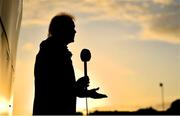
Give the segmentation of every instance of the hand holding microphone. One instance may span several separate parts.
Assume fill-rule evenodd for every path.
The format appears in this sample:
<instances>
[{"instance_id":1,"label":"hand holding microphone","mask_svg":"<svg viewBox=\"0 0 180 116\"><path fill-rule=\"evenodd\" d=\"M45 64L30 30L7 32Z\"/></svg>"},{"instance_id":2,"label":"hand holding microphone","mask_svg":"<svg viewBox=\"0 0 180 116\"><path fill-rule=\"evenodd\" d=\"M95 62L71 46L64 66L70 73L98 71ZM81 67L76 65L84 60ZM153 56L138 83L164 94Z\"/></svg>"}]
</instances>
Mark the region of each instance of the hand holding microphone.
<instances>
[{"instance_id":1,"label":"hand holding microphone","mask_svg":"<svg viewBox=\"0 0 180 116\"><path fill-rule=\"evenodd\" d=\"M84 77L81 77L81 78L77 80L76 84L76 88L77 88L79 94L77 95L80 97L87 97L87 88L89 85L89 77L87 75L87 60L88 62L91 58L91 54L89 50L87 49L83 49L81 52L80 57L81 59L84 63Z\"/></svg>"},{"instance_id":2,"label":"hand holding microphone","mask_svg":"<svg viewBox=\"0 0 180 116\"><path fill-rule=\"evenodd\" d=\"M84 77L83 77L79 79L78 78L77 84L78 84L80 89L83 89L83 91L81 91L80 97L90 97L96 99L105 98L108 97L104 94L97 93L96 91L100 89L98 88L100 87L89 90L87 88L89 85L89 78L87 74L87 63L91 58L91 54L89 50L87 49L83 49L81 52L80 57L81 59L84 63Z\"/></svg>"}]
</instances>

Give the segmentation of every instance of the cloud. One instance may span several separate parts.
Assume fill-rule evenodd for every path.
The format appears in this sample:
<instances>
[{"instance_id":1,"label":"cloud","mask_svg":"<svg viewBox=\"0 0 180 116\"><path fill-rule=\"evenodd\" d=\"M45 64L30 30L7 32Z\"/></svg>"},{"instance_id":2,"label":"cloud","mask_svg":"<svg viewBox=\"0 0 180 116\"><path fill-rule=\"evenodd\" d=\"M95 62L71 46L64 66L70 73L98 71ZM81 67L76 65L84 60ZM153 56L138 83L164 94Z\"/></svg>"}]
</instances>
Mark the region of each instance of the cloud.
<instances>
[{"instance_id":1,"label":"cloud","mask_svg":"<svg viewBox=\"0 0 180 116\"><path fill-rule=\"evenodd\" d=\"M140 35L142 38L143 39L155 40L164 41L170 43L179 44L180 42L180 23L176 21L178 21L178 18L180 21L180 17L175 15L173 16L162 16L156 19L149 24L144 24L142 25L143 29L143 31L141 31Z\"/></svg>"},{"instance_id":2,"label":"cloud","mask_svg":"<svg viewBox=\"0 0 180 116\"><path fill-rule=\"evenodd\" d=\"M77 17L79 21L84 21L89 22L99 20L115 21L119 21L125 23L131 22L135 23L141 27L141 30L137 32L139 36L138 38L145 40L158 40L171 43L180 43L179 37L180 29L180 21L179 23L180 15L180 1L176 0L148 0L144 1L140 0L67 0L62 1L56 0L51 1L47 0L28 0L24 2L24 6L23 25L47 25L51 17L52 17L57 13L65 11L65 12L69 12L73 14Z\"/></svg>"},{"instance_id":3,"label":"cloud","mask_svg":"<svg viewBox=\"0 0 180 116\"><path fill-rule=\"evenodd\" d=\"M117 1L109 0L106 4L104 3L100 3L96 2L96 4L99 4L99 8L102 8L104 14L98 16L94 18L98 20L102 20L104 19L113 20L119 20L124 22L125 23L129 22L133 22L137 24L141 27L141 29L138 34L140 36L137 38L140 38L144 40L155 40L162 41L170 43L179 44L180 42L180 21L179 23L180 17L180 10L178 10L180 6L180 1L170 0L152 0L154 1L149 0L142 2L144 1L134 1L130 0L122 1Z\"/></svg>"},{"instance_id":4,"label":"cloud","mask_svg":"<svg viewBox=\"0 0 180 116\"><path fill-rule=\"evenodd\" d=\"M168 5L172 3L172 0L153 0L153 2L157 4Z\"/></svg>"},{"instance_id":5,"label":"cloud","mask_svg":"<svg viewBox=\"0 0 180 116\"><path fill-rule=\"evenodd\" d=\"M80 2L84 0L79 0L60 0L55 0L51 1L47 0L25 0L23 6L23 20L22 25L24 26L35 25L39 24L40 25L45 25L49 24L49 22L52 17L60 12L66 12L74 14L74 13L81 13L80 7L83 7L83 3L85 2Z\"/></svg>"},{"instance_id":6,"label":"cloud","mask_svg":"<svg viewBox=\"0 0 180 116\"><path fill-rule=\"evenodd\" d=\"M165 41L170 43L179 44L180 42L180 21L179 23L180 17L180 10L178 10L180 7L180 0L179 3L169 2L162 5L164 6L158 8L157 12L153 15L153 13L151 10L152 15L151 19L150 17L147 23L142 24L143 30L141 33L142 37L144 38L148 38L156 40Z\"/></svg>"},{"instance_id":7,"label":"cloud","mask_svg":"<svg viewBox=\"0 0 180 116\"><path fill-rule=\"evenodd\" d=\"M99 15L93 18L96 20L119 20L125 23L131 22L135 23L141 27L141 29L138 34L140 36L137 38L140 38L144 40L155 40L162 41L170 43L179 44L180 42L180 21L179 23L180 17L180 9L179 11L180 5L180 1L172 0L152 0L154 1L149 0L142 2L144 1L134 1L130 0L124 1L117 1L109 0L106 4L104 3L96 2L96 4L99 4L99 8L101 8L102 15Z\"/></svg>"}]
</instances>

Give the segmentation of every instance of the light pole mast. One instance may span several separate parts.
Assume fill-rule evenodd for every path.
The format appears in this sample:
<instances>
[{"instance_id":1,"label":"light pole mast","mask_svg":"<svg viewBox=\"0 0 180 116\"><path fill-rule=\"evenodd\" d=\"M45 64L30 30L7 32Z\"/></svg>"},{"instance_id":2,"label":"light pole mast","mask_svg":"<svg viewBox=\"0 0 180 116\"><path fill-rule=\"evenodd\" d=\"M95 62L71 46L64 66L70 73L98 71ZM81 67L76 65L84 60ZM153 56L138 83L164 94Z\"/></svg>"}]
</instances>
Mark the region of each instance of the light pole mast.
<instances>
[{"instance_id":1,"label":"light pole mast","mask_svg":"<svg viewBox=\"0 0 180 116\"><path fill-rule=\"evenodd\" d=\"M162 104L162 111L164 111L164 88L163 83L160 83L159 85L161 88L161 92Z\"/></svg>"}]
</instances>

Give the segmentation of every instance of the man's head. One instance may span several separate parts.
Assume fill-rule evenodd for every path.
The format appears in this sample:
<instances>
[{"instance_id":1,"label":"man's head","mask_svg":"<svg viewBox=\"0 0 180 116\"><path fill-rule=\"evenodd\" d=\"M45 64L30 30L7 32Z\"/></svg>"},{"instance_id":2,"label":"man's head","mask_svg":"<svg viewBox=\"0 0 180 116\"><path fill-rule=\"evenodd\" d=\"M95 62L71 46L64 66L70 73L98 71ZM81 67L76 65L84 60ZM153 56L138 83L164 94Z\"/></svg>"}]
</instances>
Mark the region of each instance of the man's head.
<instances>
[{"instance_id":1,"label":"man's head","mask_svg":"<svg viewBox=\"0 0 180 116\"><path fill-rule=\"evenodd\" d=\"M74 37L76 32L75 27L74 21L74 17L70 15L65 13L60 13L62 14L59 14L52 18L52 19L49 26L49 32L48 36L53 36L58 39L63 39L60 41L66 42L64 43L68 44L72 42L74 42Z\"/></svg>"}]
</instances>

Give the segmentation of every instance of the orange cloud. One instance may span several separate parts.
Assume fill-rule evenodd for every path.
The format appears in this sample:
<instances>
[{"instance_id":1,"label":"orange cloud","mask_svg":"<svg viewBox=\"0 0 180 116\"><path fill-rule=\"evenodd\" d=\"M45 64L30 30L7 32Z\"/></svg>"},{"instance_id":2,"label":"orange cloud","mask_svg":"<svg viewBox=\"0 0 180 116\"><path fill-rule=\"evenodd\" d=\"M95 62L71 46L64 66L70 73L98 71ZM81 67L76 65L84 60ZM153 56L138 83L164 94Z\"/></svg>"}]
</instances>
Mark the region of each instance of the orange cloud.
<instances>
[{"instance_id":1,"label":"orange cloud","mask_svg":"<svg viewBox=\"0 0 180 116\"><path fill-rule=\"evenodd\" d=\"M83 19L77 19L88 23L94 20L120 21L123 23L134 22L142 28L139 32L139 37L136 38L141 38L145 40L155 40L167 42L172 43L179 43L180 23L179 24L180 16L180 10L178 10L179 6L180 6L180 2L175 0L161 0L143 1L135 0L137 1L131 0L122 1L108 0L80 0L77 2L76 0L64 1L55 0L51 1L46 0L32 1L24 1L24 11L23 18L23 25L47 25L51 17L60 12L69 12L76 15L77 13L77 18L80 17Z\"/></svg>"},{"instance_id":2,"label":"orange cloud","mask_svg":"<svg viewBox=\"0 0 180 116\"><path fill-rule=\"evenodd\" d=\"M174 0L153 0L153 2L158 4L167 5L171 4L173 1Z\"/></svg>"}]
</instances>

